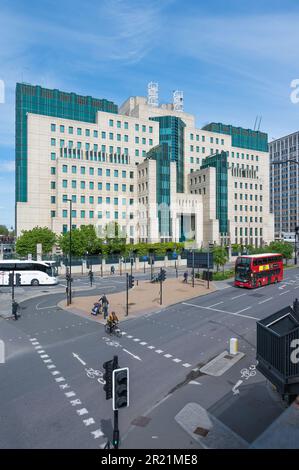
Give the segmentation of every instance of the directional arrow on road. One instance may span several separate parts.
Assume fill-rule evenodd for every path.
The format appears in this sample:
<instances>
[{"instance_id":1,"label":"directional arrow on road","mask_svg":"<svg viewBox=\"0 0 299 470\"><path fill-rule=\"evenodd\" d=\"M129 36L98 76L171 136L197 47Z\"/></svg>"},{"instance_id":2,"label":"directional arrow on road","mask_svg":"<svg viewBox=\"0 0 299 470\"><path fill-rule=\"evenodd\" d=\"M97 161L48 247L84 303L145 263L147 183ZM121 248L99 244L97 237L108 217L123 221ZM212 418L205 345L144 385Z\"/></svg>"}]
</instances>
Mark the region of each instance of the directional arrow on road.
<instances>
[{"instance_id":1,"label":"directional arrow on road","mask_svg":"<svg viewBox=\"0 0 299 470\"><path fill-rule=\"evenodd\" d=\"M123 348L123 351L127 353L136 359L140 361L142 361L142 360L139 356L135 355L127 350Z\"/></svg>"},{"instance_id":2,"label":"directional arrow on road","mask_svg":"<svg viewBox=\"0 0 299 470\"><path fill-rule=\"evenodd\" d=\"M86 363L80 358L78 354L74 353L72 353L73 357L75 357L82 365L86 366Z\"/></svg>"},{"instance_id":3,"label":"directional arrow on road","mask_svg":"<svg viewBox=\"0 0 299 470\"><path fill-rule=\"evenodd\" d=\"M238 388L243 382L243 380L238 380L238 381L234 386L232 389L233 395L237 395L241 392L238 389Z\"/></svg>"}]
</instances>

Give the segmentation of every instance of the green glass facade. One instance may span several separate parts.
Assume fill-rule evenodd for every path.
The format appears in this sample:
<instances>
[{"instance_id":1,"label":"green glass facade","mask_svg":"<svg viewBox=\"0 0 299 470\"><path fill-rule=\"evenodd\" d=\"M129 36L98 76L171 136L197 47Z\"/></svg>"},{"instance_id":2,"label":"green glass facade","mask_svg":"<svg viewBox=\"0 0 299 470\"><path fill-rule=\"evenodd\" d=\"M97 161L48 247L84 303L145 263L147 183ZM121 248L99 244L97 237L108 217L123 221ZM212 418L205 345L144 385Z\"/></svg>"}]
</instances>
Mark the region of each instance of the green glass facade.
<instances>
[{"instance_id":1,"label":"green glass facade","mask_svg":"<svg viewBox=\"0 0 299 470\"><path fill-rule=\"evenodd\" d=\"M171 116L164 116L160 117L155 117L149 118L154 121L159 122L159 140L160 144L167 143L169 147L171 161L176 162L177 176L177 193L184 193L184 133L185 123L179 117Z\"/></svg>"},{"instance_id":2,"label":"green glass facade","mask_svg":"<svg viewBox=\"0 0 299 470\"><path fill-rule=\"evenodd\" d=\"M202 128L203 130L230 135L232 136L232 146L249 149L260 151L268 152L268 134L259 131L255 131L250 129L246 129L239 127L235 127L231 125L227 125L220 123L210 123Z\"/></svg>"},{"instance_id":3,"label":"green glass facade","mask_svg":"<svg viewBox=\"0 0 299 470\"><path fill-rule=\"evenodd\" d=\"M147 157L156 161L156 198L158 206L158 210L159 232L161 236L167 237L171 236L170 206L170 164L172 160L171 155L171 149L168 143L163 143L151 149L147 154Z\"/></svg>"},{"instance_id":4,"label":"green glass facade","mask_svg":"<svg viewBox=\"0 0 299 470\"><path fill-rule=\"evenodd\" d=\"M27 202L27 113L31 113L81 121L95 123L97 111L102 111L114 113L118 113L118 106L112 102L105 99L96 99L89 96L83 96L72 93L67 93L56 89L52 90L40 87L22 83L17 83L16 88L16 139L15 143L16 147L16 202Z\"/></svg>"},{"instance_id":5,"label":"green glass facade","mask_svg":"<svg viewBox=\"0 0 299 470\"><path fill-rule=\"evenodd\" d=\"M227 156L226 152L222 151L221 153L210 156L206 158L202 161L201 169L212 167L216 168L216 217L219 221L219 232L222 234L226 234L228 231L228 165Z\"/></svg>"}]
</instances>

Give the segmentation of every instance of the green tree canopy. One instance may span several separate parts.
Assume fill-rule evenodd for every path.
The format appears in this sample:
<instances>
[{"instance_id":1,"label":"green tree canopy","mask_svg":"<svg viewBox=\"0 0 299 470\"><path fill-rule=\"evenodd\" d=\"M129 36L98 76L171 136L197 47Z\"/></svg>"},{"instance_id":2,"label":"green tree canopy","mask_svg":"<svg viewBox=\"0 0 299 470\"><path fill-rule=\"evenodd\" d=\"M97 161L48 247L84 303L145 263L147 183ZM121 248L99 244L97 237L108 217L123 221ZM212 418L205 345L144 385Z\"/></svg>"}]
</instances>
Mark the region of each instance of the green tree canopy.
<instances>
[{"instance_id":1,"label":"green tree canopy","mask_svg":"<svg viewBox=\"0 0 299 470\"><path fill-rule=\"evenodd\" d=\"M55 233L46 227L36 227L31 230L26 231L22 231L22 234L18 238L16 242L16 252L21 256L26 256L30 254L36 255L36 245L40 243L42 246L42 250L43 254L47 254L51 252L57 240Z\"/></svg>"},{"instance_id":2,"label":"green tree canopy","mask_svg":"<svg viewBox=\"0 0 299 470\"><path fill-rule=\"evenodd\" d=\"M217 271L219 271L219 266L223 266L223 268L225 264L228 260L228 256L227 252L225 248L221 246L215 246L213 249L213 260L217 267Z\"/></svg>"},{"instance_id":3,"label":"green tree canopy","mask_svg":"<svg viewBox=\"0 0 299 470\"><path fill-rule=\"evenodd\" d=\"M272 241L267 248L267 252L272 252L281 253L286 261L287 263L287 260L292 258L293 254L293 247L291 243L282 241Z\"/></svg>"},{"instance_id":4,"label":"green tree canopy","mask_svg":"<svg viewBox=\"0 0 299 470\"><path fill-rule=\"evenodd\" d=\"M5 236L9 235L9 231L7 227L4 225L0 225L0 235L5 235Z\"/></svg>"}]
</instances>

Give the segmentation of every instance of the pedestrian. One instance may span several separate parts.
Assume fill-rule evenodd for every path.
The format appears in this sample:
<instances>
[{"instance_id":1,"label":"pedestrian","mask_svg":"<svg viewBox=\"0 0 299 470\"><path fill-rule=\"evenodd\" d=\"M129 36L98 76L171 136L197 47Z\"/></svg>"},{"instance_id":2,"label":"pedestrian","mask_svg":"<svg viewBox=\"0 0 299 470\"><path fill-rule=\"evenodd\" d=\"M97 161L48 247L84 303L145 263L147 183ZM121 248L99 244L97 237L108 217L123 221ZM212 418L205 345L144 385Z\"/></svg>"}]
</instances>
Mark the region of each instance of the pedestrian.
<instances>
[{"instance_id":1,"label":"pedestrian","mask_svg":"<svg viewBox=\"0 0 299 470\"><path fill-rule=\"evenodd\" d=\"M103 312L104 318L105 319L107 318L108 314L109 302L105 294L105 292L102 297L99 299L99 303L103 304L102 305Z\"/></svg>"},{"instance_id":2,"label":"pedestrian","mask_svg":"<svg viewBox=\"0 0 299 470\"><path fill-rule=\"evenodd\" d=\"M187 283L188 281L188 271L185 271L183 275L184 279L183 278L183 283Z\"/></svg>"},{"instance_id":3,"label":"pedestrian","mask_svg":"<svg viewBox=\"0 0 299 470\"><path fill-rule=\"evenodd\" d=\"M111 275L114 275L115 271L115 268L112 264L111 269Z\"/></svg>"},{"instance_id":4,"label":"pedestrian","mask_svg":"<svg viewBox=\"0 0 299 470\"><path fill-rule=\"evenodd\" d=\"M19 304L14 300L13 299L12 308L12 313L14 317L15 320L19 320L18 319L20 315L18 315Z\"/></svg>"},{"instance_id":5,"label":"pedestrian","mask_svg":"<svg viewBox=\"0 0 299 470\"><path fill-rule=\"evenodd\" d=\"M92 287L94 275L91 269L90 269L88 275L90 280L90 284Z\"/></svg>"}]
</instances>

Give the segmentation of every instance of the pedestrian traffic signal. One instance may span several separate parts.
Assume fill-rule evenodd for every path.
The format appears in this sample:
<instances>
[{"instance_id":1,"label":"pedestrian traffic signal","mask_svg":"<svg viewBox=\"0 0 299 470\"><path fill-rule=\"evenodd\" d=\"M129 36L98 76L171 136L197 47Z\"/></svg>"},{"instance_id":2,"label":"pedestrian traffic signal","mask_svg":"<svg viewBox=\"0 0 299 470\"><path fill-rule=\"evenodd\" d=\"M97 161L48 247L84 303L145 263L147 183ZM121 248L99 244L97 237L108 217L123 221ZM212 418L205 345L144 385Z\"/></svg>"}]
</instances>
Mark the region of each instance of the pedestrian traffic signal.
<instances>
[{"instance_id":1,"label":"pedestrian traffic signal","mask_svg":"<svg viewBox=\"0 0 299 470\"><path fill-rule=\"evenodd\" d=\"M161 269L160 274L160 278L162 282L166 280L166 271L165 269Z\"/></svg>"},{"instance_id":2,"label":"pedestrian traffic signal","mask_svg":"<svg viewBox=\"0 0 299 470\"><path fill-rule=\"evenodd\" d=\"M128 407L129 405L129 370L126 366L126 368L121 368L113 370L113 377L112 381L113 383L112 390L113 388L112 404L113 410L117 410L121 408Z\"/></svg>"},{"instance_id":3,"label":"pedestrian traffic signal","mask_svg":"<svg viewBox=\"0 0 299 470\"><path fill-rule=\"evenodd\" d=\"M105 383L104 387L103 387L106 394L106 400L108 400L112 398L112 382L113 364L113 360L112 360L105 362L103 365L104 370L105 370L103 377L106 383Z\"/></svg>"},{"instance_id":4,"label":"pedestrian traffic signal","mask_svg":"<svg viewBox=\"0 0 299 470\"><path fill-rule=\"evenodd\" d=\"M9 277L8 281L9 281L8 283L10 287L11 285L11 288L14 284L14 274L12 271L10 274L9 272Z\"/></svg>"},{"instance_id":5,"label":"pedestrian traffic signal","mask_svg":"<svg viewBox=\"0 0 299 470\"><path fill-rule=\"evenodd\" d=\"M135 283L134 277L133 275L129 275L128 278L128 286L129 288L133 288L134 286L134 281Z\"/></svg>"},{"instance_id":6,"label":"pedestrian traffic signal","mask_svg":"<svg viewBox=\"0 0 299 470\"><path fill-rule=\"evenodd\" d=\"M21 286L21 275L20 273L16 273L16 286Z\"/></svg>"}]
</instances>

